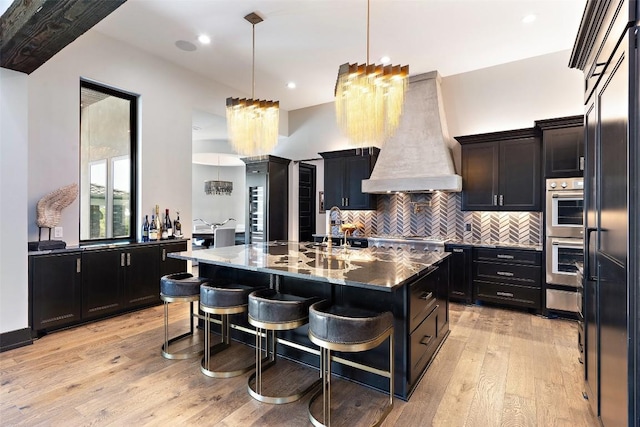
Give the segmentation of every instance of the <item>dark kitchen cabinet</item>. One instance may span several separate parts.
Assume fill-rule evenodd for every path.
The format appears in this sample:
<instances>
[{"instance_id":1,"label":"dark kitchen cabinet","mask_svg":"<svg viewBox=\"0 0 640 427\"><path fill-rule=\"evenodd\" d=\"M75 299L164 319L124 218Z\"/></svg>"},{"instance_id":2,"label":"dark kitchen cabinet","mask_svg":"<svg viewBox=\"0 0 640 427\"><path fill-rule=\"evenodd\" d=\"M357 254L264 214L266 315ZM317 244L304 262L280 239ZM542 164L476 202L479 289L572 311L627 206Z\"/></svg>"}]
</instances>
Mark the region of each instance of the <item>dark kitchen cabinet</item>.
<instances>
[{"instance_id":1,"label":"dark kitchen cabinet","mask_svg":"<svg viewBox=\"0 0 640 427\"><path fill-rule=\"evenodd\" d=\"M539 312L541 308L542 291L541 286L541 252L530 250L522 250L476 247L473 251L473 296L475 300L490 302L506 306L528 308Z\"/></svg>"},{"instance_id":2,"label":"dark kitchen cabinet","mask_svg":"<svg viewBox=\"0 0 640 427\"><path fill-rule=\"evenodd\" d=\"M375 194L363 193L361 188L362 180L369 178L378 157L379 149L375 147L361 149L355 149L318 153L324 158L324 202L327 210L334 206L344 210L377 210L377 199Z\"/></svg>"},{"instance_id":3,"label":"dark kitchen cabinet","mask_svg":"<svg viewBox=\"0 0 640 427\"><path fill-rule=\"evenodd\" d=\"M168 254L174 252L181 252L187 250L187 240L173 241L175 242L163 243L160 246L160 259L159 263L160 267L160 272L159 276L161 277L165 275L187 271L187 261L169 257Z\"/></svg>"},{"instance_id":4,"label":"dark kitchen cabinet","mask_svg":"<svg viewBox=\"0 0 640 427\"><path fill-rule=\"evenodd\" d=\"M58 329L80 322L82 309L81 280L81 252L66 253L46 255L34 257L29 257L29 282L31 299L30 322L33 331L42 331Z\"/></svg>"},{"instance_id":5,"label":"dark kitchen cabinet","mask_svg":"<svg viewBox=\"0 0 640 427\"><path fill-rule=\"evenodd\" d=\"M541 129L542 133L543 156L544 178L561 178L578 177L583 176L584 164L584 128L583 124L584 118L581 114L576 116L566 117L544 120L539 120L535 122L536 126Z\"/></svg>"},{"instance_id":6,"label":"dark kitchen cabinet","mask_svg":"<svg viewBox=\"0 0 640 427\"><path fill-rule=\"evenodd\" d=\"M445 252L451 252L450 261L451 270L450 274L449 293L450 299L462 301L470 305L473 301L472 284L472 246L453 244L445 244Z\"/></svg>"},{"instance_id":7,"label":"dark kitchen cabinet","mask_svg":"<svg viewBox=\"0 0 640 427\"><path fill-rule=\"evenodd\" d=\"M288 171L290 160L270 155L265 158L259 157L242 159L246 164L246 182L247 188L245 234L247 243L262 242L288 239Z\"/></svg>"},{"instance_id":8,"label":"dark kitchen cabinet","mask_svg":"<svg viewBox=\"0 0 640 427\"><path fill-rule=\"evenodd\" d=\"M541 145L539 131L535 127L517 130L467 136L456 137L462 147L462 176L463 180L462 203L462 210L501 211L541 211Z\"/></svg>"},{"instance_id":9,"label":"dark kitchen cabinet","mask_svg":"<svg viewBox=\"0 0 640 427\"><path fill-rule=\"evenodd\" d=\"M159 261L158 245L141 245L139 246L124 246L120 248L96 249L85 251L82 256L83 276L82 280L83 284L83 320L99 317L123 311L159 303Z\"/></svg>"},{"instance_id":10,"label":"dark kitchen cabinet","mask_svg":"<svg viewBox=\"0 0 640 427\"><path fill-rule=\"evenodd\" d=\"M95 249L86 251L82 255L82 296L82 319L89 319L111 314L124 309L124 289L123 285L124 269L126 261L126 254L124 250L118 249L101 250Z\"/></svg>"}]
</instances>

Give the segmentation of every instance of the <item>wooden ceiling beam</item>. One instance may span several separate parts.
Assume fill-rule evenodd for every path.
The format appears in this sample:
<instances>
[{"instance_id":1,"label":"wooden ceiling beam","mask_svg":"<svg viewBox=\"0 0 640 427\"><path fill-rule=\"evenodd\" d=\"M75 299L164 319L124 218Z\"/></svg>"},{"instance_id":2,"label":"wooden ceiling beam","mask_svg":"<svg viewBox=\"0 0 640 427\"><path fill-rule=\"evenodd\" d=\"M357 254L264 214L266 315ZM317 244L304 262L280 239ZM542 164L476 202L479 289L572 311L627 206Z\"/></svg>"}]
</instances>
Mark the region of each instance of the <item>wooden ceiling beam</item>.
<instances>
[{"instance_id":1,"label":"wooden ceiling beam","mask_svg":"<svg viewBox=\"0 0 640 427\"><path fill-rule=\"evenodd\" d=\"M15 0L0 19L0 66L5 68L30 74L49 59L124 3L127 0Z\"/></svg>"}]
</instances>

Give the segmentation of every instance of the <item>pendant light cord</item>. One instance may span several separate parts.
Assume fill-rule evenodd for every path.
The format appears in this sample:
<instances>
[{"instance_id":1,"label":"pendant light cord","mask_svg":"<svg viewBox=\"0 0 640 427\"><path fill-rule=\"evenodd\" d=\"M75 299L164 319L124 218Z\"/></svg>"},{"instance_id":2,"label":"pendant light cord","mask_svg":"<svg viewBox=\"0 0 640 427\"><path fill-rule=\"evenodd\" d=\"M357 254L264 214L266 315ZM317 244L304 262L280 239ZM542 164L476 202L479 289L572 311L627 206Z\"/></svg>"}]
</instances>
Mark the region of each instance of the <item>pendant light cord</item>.
<instances>
[{"instance_id":1,"label":"pendant light cord","mask_svg":"<svg viewBox=\"0 0 640 427\"><path fill-rule=\"evenodd\" d=\"M370 0L367 0L367 24L366 45L366 50L367 48L366 55L366 64L369 64L369 47L370 39L369 35L370 31Z\"/></svg>"},{"instance_id":2,"label":"pendant light cord","mask_svg":"<svg viewBox=\"0 0 640 427\"><path fill-rule=\"evenodd\" d=\"M255 89L255 24L252 24L252 90L251 99L255 99L254 95Z\"/></svg>"}]
</instances>

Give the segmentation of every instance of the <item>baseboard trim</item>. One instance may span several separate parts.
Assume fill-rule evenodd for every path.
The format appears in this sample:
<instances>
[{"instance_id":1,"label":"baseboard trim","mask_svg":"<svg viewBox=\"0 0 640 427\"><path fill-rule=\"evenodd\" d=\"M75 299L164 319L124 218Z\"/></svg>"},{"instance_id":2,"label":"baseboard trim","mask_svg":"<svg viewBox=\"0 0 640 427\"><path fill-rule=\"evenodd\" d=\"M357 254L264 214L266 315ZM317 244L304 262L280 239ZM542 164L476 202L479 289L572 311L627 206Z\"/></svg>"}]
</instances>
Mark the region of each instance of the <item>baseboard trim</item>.
<instances>
[{"instance_id":1,"label":"baseboard trim","mask_svg":"<svg viewBox=\"0 0 640 427\"><path fill-rule=\"evenodd\" d=\"M33 340L31 334L31 328L25 328L23 329L7 332L0 334L0 353L17 348L33 344Z\"/></svg>"}]
</instances>

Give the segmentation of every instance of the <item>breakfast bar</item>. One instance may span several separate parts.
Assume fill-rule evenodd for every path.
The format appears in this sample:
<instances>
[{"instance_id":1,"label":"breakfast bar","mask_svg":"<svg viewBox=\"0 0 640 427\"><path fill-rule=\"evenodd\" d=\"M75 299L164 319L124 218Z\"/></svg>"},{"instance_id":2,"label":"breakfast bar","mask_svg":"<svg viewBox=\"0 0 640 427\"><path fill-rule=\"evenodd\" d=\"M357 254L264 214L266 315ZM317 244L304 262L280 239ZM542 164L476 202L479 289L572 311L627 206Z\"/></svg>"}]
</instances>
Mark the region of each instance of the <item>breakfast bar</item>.
<instances>
[{"instance_id":1,"label":"breakfast bar","mask_svg":"<svg viewBox=\"0 0 640 427\"><path fill-rule=\"evenodd\" d=\"M415 387L449 333L448 289L449 285L449 253L416 250L412 246L355 248L347 246L327 246L319 243L275 241L193 251L171 253L170 257L197 262L199 266L199 276L216 280L240 283L258 288L270 287L279 291L306 297L319 297L347 307L394 313L394 368L395 396L407 401ZM364 365L378 369L388 369L388 346L381 346L373 350L361 353L336 353L334 373L383 391L388 391L388 381L373 373L353 368ZM311 366L319 367L317 346L310 342L306 325L291 331L283 331L279 339L278 354ZM232 337L249 344L254 340L241 330L251 329L246 320L238 316L231 321L237 326Z\"/></svg>"}]
</instances>

